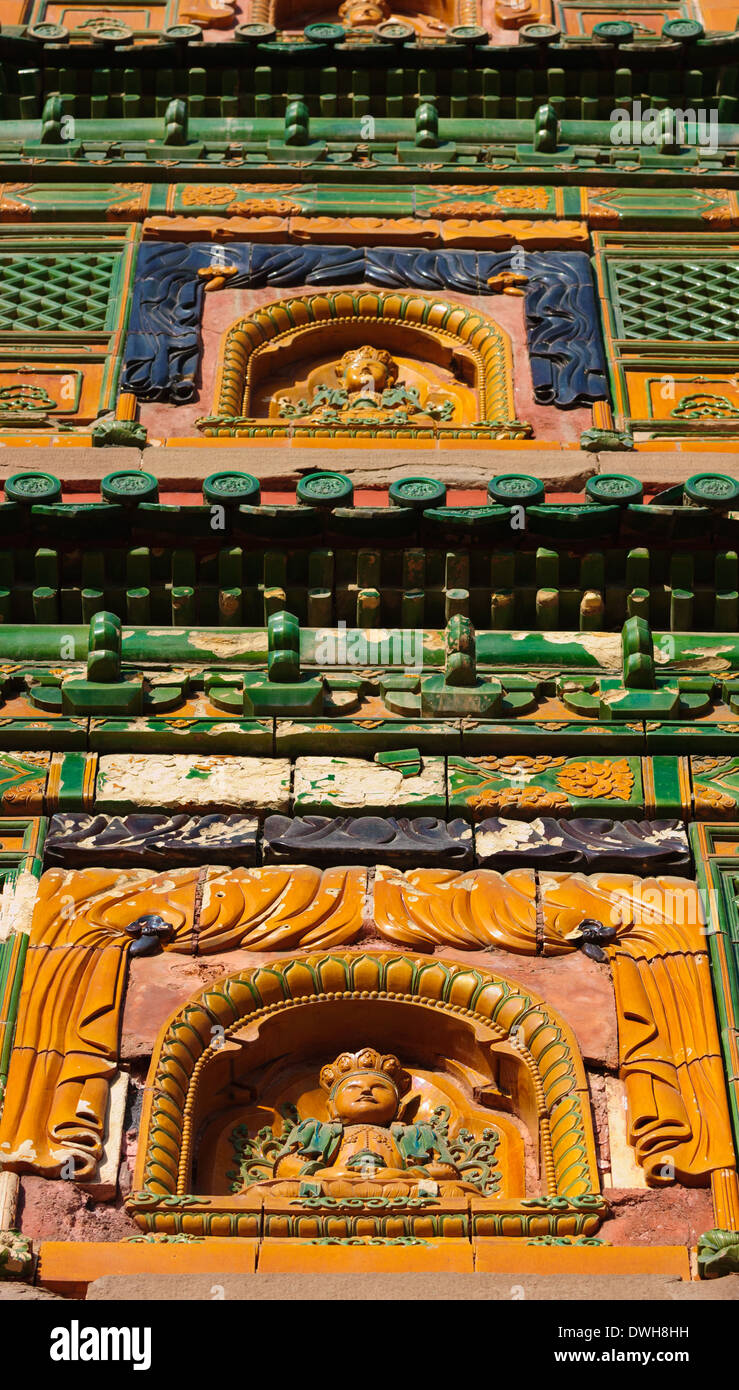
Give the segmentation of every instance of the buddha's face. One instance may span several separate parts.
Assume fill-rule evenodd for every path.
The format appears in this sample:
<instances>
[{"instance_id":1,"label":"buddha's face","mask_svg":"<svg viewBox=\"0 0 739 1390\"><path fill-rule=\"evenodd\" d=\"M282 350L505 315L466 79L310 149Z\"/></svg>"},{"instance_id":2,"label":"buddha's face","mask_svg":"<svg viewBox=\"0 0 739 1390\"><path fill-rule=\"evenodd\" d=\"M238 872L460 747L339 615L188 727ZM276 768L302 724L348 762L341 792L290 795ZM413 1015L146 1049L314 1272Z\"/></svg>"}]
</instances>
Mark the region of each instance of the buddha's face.
<instances>
[{"instance_id":1,"label":"buddha's face","mask_svg":"<svg viewBox=\"0 0 739 1390\"><path fill-rule=\"evenodd\" d=\"M395 383L399 373L398 365L387 351L366 344L346 351L335 369L338 378L349 393L360 392L382 392L384 388Z\"/></svg>"},{"instance_id":2,"label":"buddha's face","mask_svg":"<svg viewBox=\"0 0 739 1390\"><path fill-rule=\"evenodd\" d=\"M395 1118L398 1105L398 1094L392 1082L374 1073L353 1073L340 1083L333 1095L332 1102L335 1116L346 1124L369 1123L386 1126Z\"/></svg>"},{"instance_id":3,"label":"buddha's face","mask_svg":"<svg viewBox=\"0 0 739 1390\"><path fill-rule=\"evenodd\" d=\"M348 0L348 3L342 5L339 10L339 16L348 27L376 26L388 17L390 12L388 4L383 4L381 0Z\"/></svg>"},{"instance_id":4,"label":"buddha's face","mask_svg":"<svg viewBox=\"0 0 739 1390\"><path fill-rule=\"evenodd\" d=\"M383 390L387 384L389 375L387 365L380 359L366 357L355 361L345 368L344 379L346 389L351 392L366 389L377 391Z\"/></svg>"}]
</instances>

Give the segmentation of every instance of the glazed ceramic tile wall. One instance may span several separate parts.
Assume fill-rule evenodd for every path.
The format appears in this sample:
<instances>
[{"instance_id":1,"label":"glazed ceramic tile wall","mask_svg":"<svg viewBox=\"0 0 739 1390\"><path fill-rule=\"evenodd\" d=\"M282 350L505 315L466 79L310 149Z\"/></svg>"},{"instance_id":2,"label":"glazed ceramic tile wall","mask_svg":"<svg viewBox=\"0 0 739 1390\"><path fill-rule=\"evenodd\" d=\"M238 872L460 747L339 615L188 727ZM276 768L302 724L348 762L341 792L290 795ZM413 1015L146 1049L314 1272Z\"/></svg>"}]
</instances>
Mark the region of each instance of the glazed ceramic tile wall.
<instances>
[{"instance_id":1,"label":"glazed ceramic tile wall","mask_svg":"<svg viewBox=\"0 0 739 1390\"><path fill-rule=\"evenodd\" d=\"M711 1276L739 1269L736 856L739 845L739 321L733 300L739 248L735 10L715 5L448 0L392 11L386 0L348 0L317 18L283 0L156 0L135 6L0 0L0 1117L0 1273L79 1298L97 1277L221 1272L502 1271Z\"/></svg>"}]
</instances>

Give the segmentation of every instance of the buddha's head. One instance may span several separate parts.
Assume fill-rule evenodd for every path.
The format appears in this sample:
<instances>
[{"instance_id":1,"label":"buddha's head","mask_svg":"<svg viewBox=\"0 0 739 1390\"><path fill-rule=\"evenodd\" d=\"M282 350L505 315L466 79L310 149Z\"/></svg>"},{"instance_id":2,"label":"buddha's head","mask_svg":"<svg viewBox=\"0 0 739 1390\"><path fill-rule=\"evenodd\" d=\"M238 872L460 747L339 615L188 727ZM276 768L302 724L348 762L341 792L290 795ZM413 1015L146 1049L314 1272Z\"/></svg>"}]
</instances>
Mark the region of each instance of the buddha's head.
<instances>
[{"instance_id":1,"label":"buddha's head","mask_svg":"<svg viewBox=\"0 0 739 1390\"><path fill-rule=\"evenodd\" d=\"M344 0L338 11L339 20L348 28L372 27L378 25L390 17L391 11L389 4L384 0Z\"/></svg>"},{"instance_id":2,"label":"buddha's head","mask_svg":"<svg viewBox=\"0 0 739 1390\"><path fill-rule=\"evenodd\" d=\"M348 393L367 389L381 392L385 387L394 385L398 378L399 372L398 364L386 350L367 345L348 350L342 357L337 368L337 374Z\"/></svg>"},{"instance_id":3,"label":"buddha's head","mask_svg":"<svg viewBox=\"0 0 739 1390\"><path fill-rule=\"evenodd\" d=\"M353 1054L343 1053L321 1071L320 1084L328 1095L328 1108L331 1116L345 1124L372 1123L382 1126L388 1126L397 1115L401 1098L410 1087L411 1077L402 1068L397 1058L391 1054L383 1055L370 1047Z\"/></svg>"}]
</instances>

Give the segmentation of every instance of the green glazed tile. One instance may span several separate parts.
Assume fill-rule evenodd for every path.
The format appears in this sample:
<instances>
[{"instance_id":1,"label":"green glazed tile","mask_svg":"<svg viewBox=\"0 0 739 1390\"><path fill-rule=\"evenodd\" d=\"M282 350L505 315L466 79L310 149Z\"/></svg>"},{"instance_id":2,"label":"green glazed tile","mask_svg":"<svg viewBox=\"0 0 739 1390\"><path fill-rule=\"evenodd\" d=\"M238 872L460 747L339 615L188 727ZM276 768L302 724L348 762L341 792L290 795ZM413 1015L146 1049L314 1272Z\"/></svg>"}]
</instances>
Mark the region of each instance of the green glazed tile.
<instances>
[{"instance_id":1,"label":"green glazed tile","mask_svg":"<svg viewBox=\"0 0 739 1390\"><path fill-rule=\"evenodd\" d=\"M374 762L380 766L390 768L399 771L404 779L417 778L421 772L421 756L418 748L379 752L374 755Z\"/></svg>"},{"instance_id":2,"label":"green glazed tile","mask_svg":"<svg viewBox=\"0 0 739 1390\"><path fill-rule=\"evenodd\" d=\"M691 846L695 859L698 879L712 872L713 860L726 861L718 864L717 871L726 867L730 869L733 860L735 868L739 871L739 828L729 823L702 823L692 822L688 827Z\"/></svg>"},{"instance_id":3,"label":"green glazed tile","mask_svg":"<svg viewBox=\"0 0 739 1390\"><path fill-rule=\"evenodd\" d=\"M197 752L270 756L273 750L273 729L271 720L166 718L139 718L135 719L93 718L90 722L90 747L99 751L119 752L147 750L153 753L178 752Z\"/></svg>"},{"instance_id":4,"label":"green glazed tile","mask_svg":"<svg viewBox=\"0 0 739 1390\"><path fill-rule=\"evenodd\" d=\"M267 631L265 627L215 630L198 628L170 629L125 626L122 635L122 660L135 664L150 663L161 666L170 663L192 662L203 665L215 662L225 665L246 666L266 665L268 652Z\"/></svg>"},{"instance_id":5,"label":"green glazed tile","mask_svg":"<svg viewBox=\"0 0 739 1390\"><path fill-rule=\"evenodd\" d=\"M595 633L516 631L477 631L476 646L478 668L482 665L511 670L524 666L530 670L536 668L550 668L556 673L564 668L589 670L603 668L620 672L622 663L620 634L600 632Z\"/></svg>"},{"instance_id":6,"label":"green glazed tile","mask_svg":"<svg viewBox=\"0 0 739 1390\"><path fill-rule=\"evenodd\" d=\"M10 752L0 754L0 808L6 813L28 815L38 815L44 810L43 802L48 782L48 775L51 764L51 754L47 751L24 751L18 753Z\"/></svg>"},{"instance_id":7,"label":"green glazed tile","mask_svg":"<svg viewBox=\"0 0 739 1390\"><path fill-rule=\"evenodd\" d=\"M646 748L648 752L711 754L728 752L736 748L739 731L739 721L722 723L707 722L692 724L669 722L645 721Z\"/></svg>"},{"instance_id":8,"label":"green glazed tile","mask_svg":"<svg viewBox=\"0 0 739 1390\"><path fill-rule=\"evenodd\" d=\"M646 815L658 819L681 818L691 815L689 774L686 759L678 756L664 755L644 757L642 770L644 783Z\"/></svg>"},{"instance_id":9,"label":"green glazed tile","mask_svg":"<svg viewBox=\"0 0 739 1390\"><path fill-rule=\"evenodd\" d=\"M501 682L494 678L486 680L479 678L470 686L449 686L444 675L433 675L422 678L420 706L424 716L442 715L446 714L462 718L477 714L488 717L503 716L511 711L505 709Z\"/></svg>"},{"instance_id":10,"label":"green glazed tile","mask_svg":"<svg viewBox=\"0 0 739 1390\"><path fill-rule=\"evenodd\" d=\"M448 798L450 814L463 815L478 821L490 816L515 814L524 818L547 816L639 817L643 813L644 803L640 758L634 757L576 757L515 754L500 756L460 758L453 756L448 759Z\"/></svg>"},{"instance_id":11,"label":"green glazed tile","mask_svg":"<svg viewBox=\"0 0 739 1390\"><path fill-rule=\"evenodd\" d=\"M404 675L409 671L420 676L420 668L443 667L445 659L445 640L444 629L422 629L418 631L400 627L374 628L313 628L300 626L300 659L303 670L307 665L317 667L330 678L335 669L355 671L376 668L389 669L393 674Z\"/></svg>"},{"instance_id":12,"label":"green glazed tile","mask_svg":"<svg viewBox=\"0 0 739 1390\"><path fill-rule=\"evenodd\" d=\"M393 750L399 747L414 746L424 753L461 752L460 725L452 721L422 720L411 722L388 719L331 719L314 720L275 720L275 749L281 755L329 755L339 751L350 756L372 758L378 750Z\"/></svg>"},{"instance_id":13,"label":"green glazed tile","mask_svg":"<svg viewBox=\"0 0 739 1390\"><path fill-rule=\"evenodd\" d=\"M451 507L427 508L422 512L421 537L428 545L478 543L511 538L511 508L502 506L484 507L457 508Z\"/></svg>"},{"instance_id":14,"label":"green glazed tile","mask_svg":"<svg viewBox=\"0 0 739 1390\"><path fill-rule=\"evenodd\" d=\"M63 681L61 688L61 706L63 714L74 715L127 714L133 716L142 715L144 703L143 676L136 679L121 680L115 683L103 683L84 679Z\"/></svg>"},{"instance_id":15,"label":"green glazed tile","mask_svg":"<svg viewBox=\"0 0 739 1390\"><path fill-rule=\"evenodd\" d=\"M97 753L87 753L71 751L53 755L45 802L45 810L49 815L57 811L72 810L83 810L88 806L93 804L95 781L98 757Z\"/></svg>"},{"instance_id":16,"label":"green glazed tile","mask_svg":"<svg viewBox=\"0 0 739 1390\"><path fill-rule=\"evenodd\" d=\"M84 749L87 745L88 720L59 718L54 720L8 719L0 719L0 750L43 749L59 750L64 749Z\"/></svg>"},{"instance_id":17,"label":"green glazed tile","mask_svg":"<svg viewBox=\"0 0 739 1390\"><path fill-rule=\"evenodd\" d=\"M616 506L595 505L589 506L583 504L563 505L551 504L542 506L534 504L526 509L526 526L534 535L562 540L592 539L605 544L617 535L620 523L620 508Z\"/></svg>"},{"instance_id":18,"label":"green glazed tile","mask_svg":"<svg viewBox=\"0 0 739 1390\"><path fill-rule=\"evenodd\" d=\"M680 696L676 683L672 688L663 687L657 690L628 689L621 687L614 689L602 689L599 702L598 714L601 719L612 721L631 720L639 718L675 718L679 712Z\"/></svg>"},{"instance_id":19,"label":"green glazed tile","mask_svg":"<svg viewBox=\"0 0 739 1390\"><path fill-rule=\"evenodd\" d=\"M607 751L610 755L640 753L644 747L643 725L638 722L600 724L596 723L526 720L514 722L463 719L461 726L462 750L463 754L503 754L512 750L523 752L580 753L589 757L597 757Z\"/></svg>"},{"instance_id":20,"label":"green glazed tile","mask_svg":"<svg viewBox=\"0 0 739 1390\"><path fill-rule=\"evenodd\" d=\"M739 758L725 754L700 756L692 754L689 759L694 814L697 820L739 820Z\"/></svg>"}]
</instances>

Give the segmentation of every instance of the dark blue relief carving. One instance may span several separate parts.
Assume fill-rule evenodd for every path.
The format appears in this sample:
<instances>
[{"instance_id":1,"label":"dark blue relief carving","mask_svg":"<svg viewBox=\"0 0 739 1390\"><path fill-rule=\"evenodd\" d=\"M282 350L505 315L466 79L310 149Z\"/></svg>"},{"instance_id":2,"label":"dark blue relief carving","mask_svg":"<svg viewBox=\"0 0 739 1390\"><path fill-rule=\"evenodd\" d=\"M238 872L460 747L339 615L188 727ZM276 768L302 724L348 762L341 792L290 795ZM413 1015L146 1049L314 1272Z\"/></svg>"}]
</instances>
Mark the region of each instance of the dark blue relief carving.
<instances>
[{"instance_id":1,"label":"dark blue relief carving","mask_svg":"<svg viewBox=\"0 0 739 1390\"><path fill-rule=\"evenodd\" d=\"M274 286L287 288L303 285L334 285L361 284L366 278L364 249L345 246L281 246L256 244L252 248L250 283L252 287Z\"/></svg>"},{"instance_id":2,"label":"dark blue relief carving","mask_svg":"<svg viewBox=\"0 0 739 1390\"><path fill-rule=\"evenodd\" d=\"M450 290L472 294L478 294L481 290L476 252L383 249L366 251L366 278L370 284L385 288L409 288L423 291Z\"/></svg>"},{"instance_id":3,"label":"dark blue relief carving","mask_svg":"<svg viewBox=\"0 0 739 1390\"><path fill-rule=\"evenodd\" d=\"M135 393L141 400L166 400L182 404L194 398L201 351L200 325L205 280L197 272L213 264L213 253L222 251L208 244L150 243L140 247L121 389ZM235 265L247 276L250 247L236 246L223 253L224 264Z\"/></svg>"},{"instance_id":4,"label":"dark blue relief carving","mask_svg":"<svg viewBox=\"0 0 739 1390\"><path fill-rule=\"evenodd\" d=\"M526 253L525 266L529 282L525 302L526 327L535 397L538 402L566 408L608 398L606 368L599 325L599 316L589 260L582 252L552 253Z\"/></svg>"},{"instance_id":5,"label":"dark blue relief carving","mask_svg":"<svg viewBox=\"0 0 739 1390\"><path fill-rule=\"evenodd\" d=\"M222 261L237 272L229 278L229 288L287 288L305 285L373 285L379 288L488 294L490 278L511 269L512 251L496 253L414 249L235 244L215 248L209 243L150 243L140 248L122 386L144 400L190 401L196 394L204 279L198 272ZM607 398L606 369L590 263L585 253L526 252L523 268L518 260L512 268L526 276L525 320L536 401L566 409Z\"/></svg>"}]
</instances>

